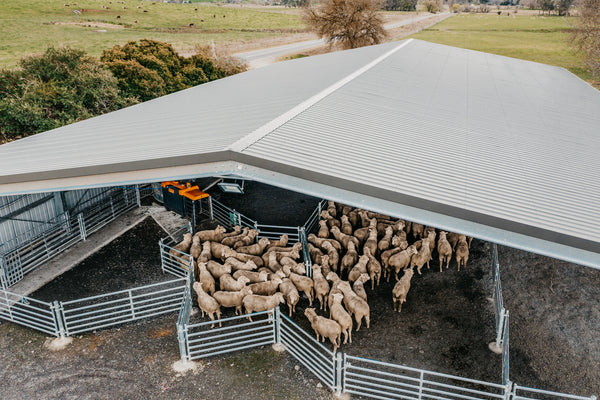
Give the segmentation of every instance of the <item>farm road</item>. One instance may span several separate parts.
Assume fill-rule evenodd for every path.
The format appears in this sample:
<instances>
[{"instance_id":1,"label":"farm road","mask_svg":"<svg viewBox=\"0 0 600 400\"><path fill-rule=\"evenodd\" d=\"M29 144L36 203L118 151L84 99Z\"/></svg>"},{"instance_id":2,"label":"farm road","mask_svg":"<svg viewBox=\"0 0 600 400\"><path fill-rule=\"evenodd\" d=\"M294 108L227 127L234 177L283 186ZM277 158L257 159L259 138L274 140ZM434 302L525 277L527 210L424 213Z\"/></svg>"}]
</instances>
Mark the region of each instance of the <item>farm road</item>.
<instances>
[{"instance_id":1,"label":"farm road","mask_svg":"<svg viewBox=\"0 0 600 400\"><path fill-rule=\"evenodd\" d=\"M311 40L299 42L263 49L246 52L237 53L234 55L241 58L246 61L251 69L259 68L276 62L282 57L305 50L321 46L327 44L324 39ZM446 12L445 14L431 14L384 25L385 30L391 30L442 15L451 16Z\"/></svg>"}]
</instances>

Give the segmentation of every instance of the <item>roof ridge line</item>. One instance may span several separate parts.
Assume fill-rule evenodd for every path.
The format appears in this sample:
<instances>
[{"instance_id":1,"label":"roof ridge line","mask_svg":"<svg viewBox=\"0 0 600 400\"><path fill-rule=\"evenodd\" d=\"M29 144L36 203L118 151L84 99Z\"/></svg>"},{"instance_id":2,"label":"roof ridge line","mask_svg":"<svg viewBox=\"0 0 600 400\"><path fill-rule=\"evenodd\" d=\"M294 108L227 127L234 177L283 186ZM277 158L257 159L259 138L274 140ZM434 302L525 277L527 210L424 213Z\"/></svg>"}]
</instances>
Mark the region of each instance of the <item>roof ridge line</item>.
<instances>
[{"instance_id":1,"label":"roof ridge line","mask_svg":"<svg viewBox=\"0 0 600 400\"><path fill-rule=\"evenodd\" d=\"M284 113L256 129L249 134L241 138L227 147L226 150L240 152L292 119L318 102L372 68L414 40L411 38L367 64L326 88Z\"/></svg>"}]
</instances>

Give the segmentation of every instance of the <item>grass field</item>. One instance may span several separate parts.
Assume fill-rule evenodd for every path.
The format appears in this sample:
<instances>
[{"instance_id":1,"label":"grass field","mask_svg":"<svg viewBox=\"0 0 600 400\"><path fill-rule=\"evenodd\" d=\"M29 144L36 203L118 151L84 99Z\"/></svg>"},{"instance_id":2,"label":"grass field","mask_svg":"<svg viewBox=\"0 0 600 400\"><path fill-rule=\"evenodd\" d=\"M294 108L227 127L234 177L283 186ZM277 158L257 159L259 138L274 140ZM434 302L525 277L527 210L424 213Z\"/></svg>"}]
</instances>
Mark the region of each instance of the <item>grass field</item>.
<instances>
[{"instance_id":1,"label":"grass field","mask_svg":"<svg viewBox=\"0 0 600 400\"><path fill-rule=\"evenodd\" d=\"M585 70L581 57L573 52L569 45L569 25L574 23L573 19L554 16L513 15L509 16L492 14L461 14L447 19L431 28L411 36L417 39L517 58L563 67L585 80L590 81L592 76Z\"/></svg>"},{"instance_id":2,"label":"grass field","mask_svg":"<svg viewBox=\"0 0 600 400\"><path fill-rule=\"evenodd\" d=\"M248 41L306 30L296 10L242 7L230 7L199 3L185 4L156 3L139 0L77 0L73 3L62 0L0 0L0 67L12 67L23 55L42 52L50 45L68 45L86 50L90 55L99 56L103 49L132 40L147 38L169 42L182 52L192 50L196 44L206 44L213 40L218 44L237 41Z\"/></svg>"}]
</instances>

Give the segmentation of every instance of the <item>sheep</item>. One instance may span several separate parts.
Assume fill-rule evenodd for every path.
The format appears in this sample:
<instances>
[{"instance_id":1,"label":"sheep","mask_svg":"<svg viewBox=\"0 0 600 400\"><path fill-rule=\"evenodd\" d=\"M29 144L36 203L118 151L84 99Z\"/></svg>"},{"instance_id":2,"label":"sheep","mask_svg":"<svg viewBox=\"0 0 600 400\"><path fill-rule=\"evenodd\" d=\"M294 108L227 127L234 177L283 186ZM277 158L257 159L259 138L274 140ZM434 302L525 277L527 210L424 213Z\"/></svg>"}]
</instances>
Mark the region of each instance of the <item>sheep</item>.
<instances>
[{"instance_id":1,"label":"sheep","mask_svg":"<svg viewBox=\"0 0 600 400\"><path fill-rule=\"evenodd\" d=\"M393 303L393 309L396 311L401 312L402 305L406 300L407 295L410 288L411 280L414 274L413 268L405 270L404 274L400 280L396 283L392 291Z\"/></svg>"},{"instance_id":2,"label":"sheep","mask_svg":"<svg viewBox=\"0 0 600 400\"><path fill-rule=\"evenodd\" d=\"M268 281L272 280L275 276L282 278L282 279L286 277L282 270L281 269L277 271L274 272L265 267L263 267L259 269L258 272L263 272L263 271L267 273L267 279Z\"/></svg>"},{"instance_id":3,"label":"sheep","mask_svg":"<svg viewBox=\"0 0 600 400\"><path fill-rule=\"evenodd\" d=\"M268 248L275 247L283 247L287 246L289 240L289 236L286 234L284 234L280 236L279 240L273 241L272 240L268 247Z\"/></svg>"},{"instance_id":4,"label":"sheep","mask_svg":"<svg viewBox=\"0 0 600 400\"><path fill-rule=\"evenodd\" d=\"M219 286L221 291L239 291L246 286L246 284L250 282L249 278L243 275L238 277L236 281L230 274L223 274L219 279Z\"/></svg>"},{"instance_id":5,"label":"sheep","mask_svg":"<svg viewBox=\"0 0 600 400\"><path fill-rule=\"evenodd\" d=\"M235 249L238 253L242 253L259 256L262 255L266 248L269 244L270 242L268 238L261 238L258 242L252 245L239 247Z\"/></svg>"},{"instance_id":6,"label":"sheep","mask_svg":"<svg viewBox=\"0 0 600 400\"><path fill-rule=\"evenodd\" d=\"M291 251L274 251L265 253L262 255L262 259L265 266L269 267L272 260L278 263L281 258L286 257L293 258L291 259L297 260L300 256L301 243L298 242Z\"/></svg>"},{"instance_id":7,"label":"sheep","mask_svg":"<svg viewBox=\"0 0 600 400\"><path fill-rule=\"evenodd\" d=\"M379 236L384 236L388 227L391 227L393 233L404 230L405 224L403 220L398 220L394 222L390 220L386 220L384 221L378 221L376 228Z\"/></svg>"},{"instance_id":8,"label":"sheep","mask_svg":"<svg viewBox=\"0 0 600 400\"><path fill-rule=\"evenodd\" d=\"M348 216L354 209L354 207L347 205L343 205L345 204L338 203L338 205L341 211L337 214L341 214L343 216Z\"/></svg>"},{"instance_id":9,"label":"sheep","mask_svg":"<svg viewBox=\"0 0 600 400\"><path fill-rule=\"evenodd\" d=\"M367 239L369 235L370 229L372 229L376 230L377 225L377 221L376 219L372 219L370 224L366 227L357 229L353 232L353 235L358 239L360 243L364 243Z\"/></svg>"},{"instance_id":10,"label":"sheep","mask_svg":"<svg viewBox=\"0 0 600 400\"><path fill-rule=\"evenodd\" d=\"M330 309L333 303L333 295L338 294L342 294L342 293L338 286L342 281L339 277L335 272L331 272L326 275L326 279L332 283L328 298L328 305Z\"/></svg>"},{"instance_id":11,"label":"sheep","mask_svg":"<svg viewBox=\"0 0 600 400\"><path fill-rule=\"evenodd\" d=\"M328 202L327 210L330 215L334 218L337 218L337 209L335 204L336 203L330 200Z\"/></svg>"},{"instance_id":12,"label":"sheep","mask_svg":"<svg viewBox=\"0 0 600 400\"><path fill-rule=\"evenodd\" d=\"M287 252L301 251L302 247L302 245L300 242L296 242L293 246L289 247L273 246L269 246L266 251L265 253L278 252L284 253Z\"/></svg>"},{"instance_id":13,"label":"sheep","mask_svg":"<svg viewBox=\"0 0 600 400\"><path fill-rule=\"evenodd\" d=\"M232 270L230 265L224 265L219 263L212 260L209 260L206 264L208 270L212 275L215 279L220 279L220 277L224 274L231 274Z\"/></svg>"},{"instance_id":14,"label":"sheep","mask_svg":"<svg viewBox=\"0 0 600 400\"><path fill-rule=\"evenodd\" d=\"M190 248L190 255L191 255L193 259L198 259L202 251L202 245L199 238L197 237L193 237L192 240L192 244Z\"/></svg>"},{"instance_id":15,"label":"sheep","mask_svg":"<svg viewBox=\"0 0 600 400\"><path fill-rule=\"evenodd\" d=\"M323 250L327 251L328 261L329 265L331 266L334 271L337 271L339 266L339 254L338 252L330 242L324 242L323 245Z\"/></svg>"},{"instance_id":16,"label":"sheep","mask_svg":"<svg viewBox=\"0 0 600 400\"><path fill-rule=\"evenodd\" d=\"M385 228L385 234L383 238L378 242L377 248L379 249L380 253L384 251L389 249L391 246L391 242L394 231L392 227L390 226L389 226Z\"/></svg>"},{"instance_id":17,"label":"sheep","mask_svg":"<svg viewBox=\"0 0 600 400\"><path fill-rule=\"evenodd\" d=\"M363 317L366 323L366 327L369 328L370 324L370 309L368 303L354 293L350 286L350 283L346 281L342 281L338 286L341 291L342 291L344 296L343 300L346 307L350 314L354 316L355 320L357 323L357 327L356 331L359 331Z\"/></svg>"},{"instance_id":18,"label":"sheep","mask_svg":"<svg viewBox=\"0 0 600 400\"><path fill-rule=\"evenodd\" d=\"M466 268L466 266L469 256L469 248L467 240L465 235L460 235L455 252L455 255L458 266L458 272L462 264Z\"/></svg>"},{"instance_id":19,"label":"sheep","mask_svg":"<svg viewBox=\"0 0 600 400\"><path fill-rule=\"evenodd\" d=\"M365 243L363 249L363 253L367 248L370 250L371 254L375 255L377 251L377 230L375 229L370 228L369 231L369 235Z\"/></svg>"},{"instance_id":20,"label":"sheep","mask_svg":"<svg viewBox=\"0 0 600 400\"><path fill-rule=\"evenodd\" d=\"M325 220L320 220L319 223L319 229L317 235L320 238L329 238L330 231L327 225L327 221Z\"/></svg>"},{"instance_id":21,"label":"sheep","mask_svg":"<svg viewBox=\"0 0 600 400\"><path fill-rule=\"evenodd\" d=\"M334 226L341 227L341 223L330 214L327 210L323 210L320 215L322 219L326 220L327 224L330 228Z\"/></svg>"},{"instance_id":22,"label":"sheep","mask_svg":"<svg viewBox=\"0 0 600 400\"><path fill-rule=\"evenodd\" d=\"M375 283L379 286L381 276L381 272L382 268L379 262L371 253L368 247L365 247L365 254L369 259L367 266L367 268L371 281L372 290L374 290Z\"/></svg>"},{"instance_id":23,"label":"sheep","mask_svg":"<svg viewBox=\"0 0 600 400\"><path fill-rule=\"evenodd\" d=\"M199 262L205 262L209 261L212 257L211 246L210 242L207 241L202 244L202 250L200 254L197 258L198 263Z\"/></svg>"},{"instance_id":24,"label":"sheep","mask_svg":"<svg viewBox=\"0 0 600 400\"><path fill-rule=\"evenodd\" d=\"M228 249L224 254L224 258L232 257L244 262L253 261L256 266L260 267L264 265L263 259L261 257L248 254L244 253L238 253L237 251L230 249Z\"/></svg>"},{"instance_id":25,"label":"sheep","mask_svg":"<svg viewBox=\"0 0 600 400\"><path fill-rule=\"evenodd\" d=\"M348 281L352 283L362 274L367 272L367 265L370 259L367 255L363 254L359 259L358 263L351 270L348 275Z\"/></svg>"},{"instance_id":26,"label":"sheep","mask_svg":"<svg viewBox=\"0 0 600 400\"><path fill-rule=\"evenodd\" d=\"M222 226L218 225L214 230L205 230L197 232L194 237L199 239L201 243L207 241L219 242L219 243L223 240L226 229Z\"/></svg>"},{"instance_id":27,"label":"sheep","mask_svg":"<svg viewBox=\"0 0 600 400\"><path fill-rule=\"evenodd\" d=\"M312 306L312 302L314 289L314 284L313 280L309 277L293 273L289 267L283 266L283 271L288 278L293 282L296 287L298 291L301 291L305 293L309 300L309 306Z\"/></svg>"},{"instance_id":28,"label":"sheep","mask_svg":"<svg viewBox=\"0 0 600 400\"><path fill-rule=\"evenodd\" d=\"M216 291L215 284L215 280L212 274L208 271L206 263L197 263L198 271L196 275L198 281L201 282L206 292L212 295Z\"/></svg>"},{"instance_id":29,"label":"sheep","mask_svg":"<svg viewBox=\"0 0 600 400\"><path fill-rule=\"evenodd\" d=\"M353 242L348 242L348 249L341 261L340 270L340 274L347 270L348 272L358 261L358 252L356 251L356 247Z\"/></svg>"},{"instance_id":30,"label":"sheep","mask_svg":"<svg viewBox=\"0 0 600 400\"><path fill-rule=\"evenodd\" d=\"M403 250L407 248L409 245L407 239L407 233L404 231L399 231L392 239L392 246L395 247L399 247Z\"/></svg>"},{"instance_id":31,"label":"sheep","mask_svg":"<svg viewBox=\"0 0 600 400\"><path fill-rule=\"evenodd\" d=\"M320 265L322 274L325 276L330 272L332 272L332 269L330 268L329 257L328 255L324 255L322 258L322 264Z\"/></svg>"},{"instance_id":32,"label":"sheep","mask_svg":"<svg viewBox=\"0 0 600 400\"><path fill-rule=\"evenodd\" d=\"M348 213L348 219L353 228L357 227L360 219L357 210L353 210Z\"/></svg>"},{"instance_id":33,"label":"sheep","mask_svg":"<svg viewBox=\"0 0 600 400\"><path fill-rule=\"evenodd\" d=\"M447 232L441 231L439 235L437 246L438 255L439 259L440 272L442 272L442 268L445 261L446 263L446 268L448 268L452 255L453 251L452 246L446 238Z\"/></svg>"},{"instance_id":34,"label":"sheep","mask_svg":"<svg viewBox=\"0 0 600 400\"><path fill-rule=\"evenodd\" d=\"M289 257L285 256L281 258L279 262L281 266L282 267L286 265L289 266L292 271L298 274L302 275L306 274L306 267L304 263L299 263Z\"/></svg>"},{"instance_id":35,"label":"sheep","mask_svg":"<svg viewBox=\"0 0 600 400\"><path fill-rule=\"evenodd\" d=\"M281 269L283 265L279 263L277 259L278 257L278 253L276 252L271 252L265 254L268 255L268 256L266 264L268 268L271 272L275 272ZM294 260L289 257L285 257L292 260Z\"/></svg>"},{"instance_id":36,"label":"sheep","mask_svg":"<svg viewBox=\"0 0 600 400\"><path fill-rule=\"evenodd\" d=\"M243 299L247 296L252 294L252 290L248 287L244 287L237 291L219 291L215 292L213 296L218 303L223 307L235 307L235 315L238 315L242 313L242 305Z\"/></svg>"},{"instance_id":37,"label":"sheep","mask_svg":"<svg viewBox=\"0 0 600 400\"><path fill-rule=\"evenodd\" d=\"M323 317L317 315L314 308L307 308L304 314L309 320L313 329L316 333L317 341L319 341L321 335L323 343L327 337L333 345L333 353L335 353L340 345L341 337L341 327L336 321Z\"/></svg>"},{"instance_id":38,"label":"sheep","mask_svg":"<svg viewBox=\"0 0 600 400\"><path fill-rule=\"evenodd\" d=\"M218 242L216 242L210 241L211 251L211 255L213 258L217 258L222 260L224 261L226 257L229 257L232 250L231 248Z\"/></svg>"},{"instance_id":39,"label":"sheep","mask_svg":"<svg viewBox=\"0 0 600 400\"><path fill-rule=\"evenodd\" d=\"M225 265L231 265L232 270L236 270L234 271L241 270L252 271L257 269L259 267L253 262L255 261L250 260L245 262L241 261L234 257L228 257L225 261Z\"/></svg>"},{"instance_id":40,"label":"sheep","mask_svg":"<svg viewBox=\"0 0 600 400\"><path fill-rule=\"evenodd\" d=\"M424 264L427 264L429 270L429 261L431 258L431 254L429 244L429 239L427 238L422 239L422 244L420 249L417 254L413 255L411 259L411 268L418 266L417 270L420 276L421 270Z\"/></svg>"},{"instance_id":41,"label":"sheep","mask_svg":"<svg viewBox=\"0 0 600 400\"><path fill-rule=\"evenodd\" d=\"M349 220L349 217L346 215L342 215L341 218L341 230L344 234L348 235L352 235L353 231L353 229L352 225Z\"/></svg>"},{"instance_id":42,"label":"sheep","mask_svg":"<svg viewBox=\"0 0 600 400\"><path fill-rule=\"evenodd\" d=\"M323 256L323 252L317 247L316 248L313 244L309 243L308 246L310 256L313 263L321 264L321 257Z\"/></svg>"},{"instance_id":43,"label":"sheep","mask_svg":"<svg viewBox=\"0 0 600 400\"><path fill-rule=\"evenodd\" d=\"M313 234L309 234L307 238L309 242L313 243L316 246L320 248L325 251L322 246L324 245L322 244L327 242L334 246L334 247L338 252L342 252L342 247L340 243L336 240L319 238L317 237Z\"/></svg>"},{"instance_id":44,"label":"sheep","mask_svg":"<svg viewBox=\"0 0 600 400\"><path fill-rule=\"evenodd\" d=\"M254 312L258 312L271 310L277 306L285 301L282 292L278 292L270 296L265 296L252 294L244 297L242 303L245 309L246 314L250 314ZM248 315L248 320L252 322L252 317Z\"/></svg>"},{"instance_id":45,"label":"sheep","mask_svg":"<svg viewBox=\"0 0 600 400\"><path fill-rule=\"evenodd\" d=\"M372 219L368 217L368 215L366 211L364 210L360 210L359 212L358 210L358 215L360 218L362 228L365 228L370 226L372 222ZM375 225L376 223L377 222L375 218Z\"/></svg>"},{"instance_id":46,"label":"sheep","mask_svg":"<svg viewBox=\"0 0 600 400\"><path fill-rule=\"evenodd\" d=\"M172 257L171 258L175 257L181 259L187 259L187 254L189 250L192 243L192 235L189 233L185 233L183 239L183 240L174 246L169 252Z\"/></svg>"},{"instance_id":47,"label":"sheep","mask_svg":"<svg viewBox=\"0 0 600 400\"><path fill-rule=\"evenodd\" d=\"M258 234L258 230L251 229L248 233L248 235L240 237L234 244L232 247L235 249L240 248L238 247L248 246L254 243L256 238Z\"/></svg>"},{"instance_id":48,"label":"sheep","mask_svg":"<svg viewBox=\"0 0 600 400\"><path fill-rule=\"evenodd\" d=\"M417 223L413 223L412 226L412 234L415 239L419 239L423 238L424 230L424 226L421 224Z\"/></svg>"},{"instance_id":49,"label":"sheep","mask_svg":"<svg viewBox=\"0 0 600 400\"><path fill-rule=\"evenodd\" d=\"M429 239L429 243L430 253L432 253L436 246L435 242L436 238L436 233L435 228L430 228L428 227L424 233L425 237Z\"/></svg>"},{"instance_id":50,"label":"sheep","mask_svg":"<svg viewBox=\"0 0 600 400\"><path fill-rule=\"evenodd\" d=\"M370 278L368 274L361 274L358 279L354 282L352 287L354 292L361 298L366 301L368 301L366 292L364 288L364 283L366 283Z\"/></svg>"},{"instance_id":51,"label":"sheep","mask_svg":"<svg viewBox=\"0 0 600 400\"><path fill-rule=\"evenodd\" d=\"M329 293L330 288L329 284L323 275L321 271L321 267L315 264L313 267L313 285L316 299L320 302L320 310L327 310L327 305L325 299Z\"/></svg>"},{"instance_id":52,"label":"sheep","mask_svg":"<svg viewBox=\"0 0 600 400\"><path fill-rule=\"evenodd\" d=\"M345 339L343 343L345 344L349 342L352 343L352 339L351 334L353 326L352 318L350 314L345 310L341 303L344 296L340 293L333 294L332 298L332 302L330 306L330 318L336 321L340 326L341 330L344 335Z\"/></svg>"},{"instance_id":53,"label":"sheep","mask_svg":"<svg viewBox=\"0 0 600 400\"><path fill-rule=\"evenodd\" d=\"M452 232L448 232L447 235L447 239L450 244L451 244L452 248L452 250L455 250L459 238L459 234Z\"/></svg>"},{"instance_id":54,"label":"sheep","mask_svg":"<svg viewBox=\"0 0 600 400\"><path fill-rule=\"evenodd\" d=\"M234 246L236 242L249 235L249 229L248 227L244 227L241 233L233 236L228 236L221 240L221 243L230 247Z\"/></svg>"},{"instance_id":55,"label":"sheep","mask_svg":"<svg viewBox=\"0 0 600 400\"><path fill-rule=\"evenodd\" d=\"M263 295L268 296L272 295L276 292L278 288L280 283L282 282L282 278L278 276L274 276L272 280L258 283L254 283L248 286L251 288L253 293L259 295Z\"/></svg>"},{"instance_id":56,"label":"sheep","mask_svg":"<svg viewBox=\"0 0 600 400\"><path fill-rule=\"evenodd\" d=\"M412 258L418 253L416 248L413 244L406 249L398 253L391 256L389 260L389 264L390 268L394 268L396 281L398 281L398 273L403 269L407 268L411 262Z\"/></svg>"},{"instance_id":57,"label":"sheep","mask_svg":"<svg viewBox=\"0 0 600 400\"><path fill-rule=\"evenodd\" d=\"M215 313L218 321L219 319L219 326L221 327L222 325L220 320L221 316L220 304L216 300L203 290L203 286L201 282L194 282L193 287L198 297L197 301L203 317L204 317L205 312L213 322L210 328L214 328Z\"/></svg>"},{"instance_id":58,"label":"sheep","mask_svg":"<svg viewBox=\"0 0 600 400\"><path fill-rule=\"evenodd\" d=\"M266 282L268 279L268 273L263 271L264 272L255 272L242 270L238 270L233 273L233 278L235 279L239 279L239 277L244 276L248 278L249 279L249 283L253 283Z\"/></svg>"},{"instance_id":59,"label":"sheep","mask_svg":"<svg viewBox=\"0 0 600 400\"><path fill-rule=\"evenodd\" d=\"M331 232L336 240L340 242L346 250L348 247L349 242L353 242L357 248L360 244L360 243L356 237L342 233L339 228L335 226L331 228Z\"/></svg>"},{"instance_id":60,"label":"sheep","mask_svg":"<svg viewBox=\"0 0 600 400\"><path fill-rule=\"evenodd\" d=\"M299 300L299 292L294 284L289 278L285 278L279 286L279 290L284 296L287 305L289 309L289 316L292 317L292 315L295 311L295 307Z\"/></svg>"}]
</instances>

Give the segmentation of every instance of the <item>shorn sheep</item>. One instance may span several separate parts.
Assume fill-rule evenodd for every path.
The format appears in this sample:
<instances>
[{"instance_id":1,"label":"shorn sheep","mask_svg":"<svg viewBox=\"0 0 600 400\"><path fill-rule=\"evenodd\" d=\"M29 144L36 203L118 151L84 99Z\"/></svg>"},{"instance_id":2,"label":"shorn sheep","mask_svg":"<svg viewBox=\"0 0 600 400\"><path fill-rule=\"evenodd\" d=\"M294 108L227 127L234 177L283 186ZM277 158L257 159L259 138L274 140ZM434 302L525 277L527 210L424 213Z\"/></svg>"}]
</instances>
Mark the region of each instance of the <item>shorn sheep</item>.
<instances>
[{"instance_id":1,"label":"shorn sheep","mask_svg":"<svg viewBox=\"0 0 600 400\"><path fill-rule=\"evenodd\" d=\"M455 252L456 259L458 266L458 271L460 271L461 265L465 267L469 257L469 246L465 235L460 235Z\"/></svg>"},{"instance_id":2,"label":"shorn sheep","mask_svg":"<svg viewBox=\"0 0 600 400\"><path fill-rule=\"evenodd\" d=\"M294 284L289 278L285 278L279 286L279 289L284 296L287 305L289 309L289 316L292 317L292 315L295 311L295 307L299 300L299 292Z\"/></svg>"},{"instance_id":3,"label":"shorn sheep","mask_svg":"<svg viewBox=\"0 0 600 400\"><path fill-rule=\"evenodd\" d=\"M357 332L360 328L363 317L365 319L366 327L369 328L370 324L370 309L368 303L358 296L351 288L349 282L343 281L338 285L344 296L344 303L351 315L353 315L357 324Z\"/></svg>"},{"instance_id":4,"label":"shorn sheep","mask_svg":"<svg viewBox=\"0 0 600 400\"><path fill-rule=\"evenodd\" d=\"M327 337L333 345L333 352L334 354L340 345L341 337L341 327L336 321L323 317L317 315L314 308L306 308L305 314L311 324L311 326L315 332L318 342L322 338L323 343Z\"/></svg>"},{"instance_id":5,"label":"shorn sheep","mask_svg":"<svg viewBox=\"0 0 600 400\"><path fill-rule=\"evenodd\" d=\"M412 278L414 274L414 270L411 268L406 270L401 279L397 282L392 291L393 303L394 310L400 312L403 304L406 300L407 295L410 288Z\"/></svg>"},{"instance_id":6,"label":"shorn sheep","mask_svg":"<svg viewBox=\"0 0 600 400\"><path fill-rule=\"evenodd\" d=\"M245 297L252 294L252 290L248 287L244 287L239 291L219 291L215 292L213 296L216 301L223 307L235 307L235 314L238 315L242 313L242 302Z\"/></svg>"},{"instance_id":7,"label":"shorn sheep","mask_svg":"<svg viewBox=\"0 0 600 400\"><path fill-rule=\"evenodd\" d=\"M320 304L320 310L327 310L327 304L325 300L328 294L330 289L329 284L323 275L321 271L321 267L316 264L313 267L313 277L315 296Z\"/></svg>"},{"instance_id":8,"label":"shorn sheep","mask_svg":"<svg viewBox=\"0 0 600 400\"><path fill-rule=\"evenodd\" d=\"M441 231L439 235L437 247L439 262L440 271L441 273L444 262L446 263L446 268L448 268L452 255L453 251L452 246L446 237L447 232Z\"/></svg>"}]
</instances>

